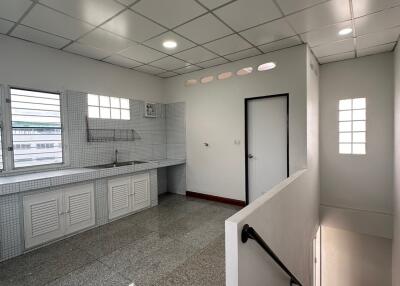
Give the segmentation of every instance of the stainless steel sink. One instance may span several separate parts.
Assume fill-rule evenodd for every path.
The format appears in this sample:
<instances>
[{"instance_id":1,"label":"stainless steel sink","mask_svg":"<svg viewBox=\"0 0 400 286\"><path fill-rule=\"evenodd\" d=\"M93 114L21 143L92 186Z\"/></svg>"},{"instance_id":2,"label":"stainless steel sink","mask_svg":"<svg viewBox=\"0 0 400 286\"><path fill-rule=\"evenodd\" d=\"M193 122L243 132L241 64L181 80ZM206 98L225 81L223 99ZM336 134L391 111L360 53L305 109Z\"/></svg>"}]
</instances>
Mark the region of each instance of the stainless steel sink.
<instances>
[{"instance_id":1,"label":"stainless steel sink","mask_svg":"<svg viewBox=\"0 0 400 286\"><path fill-rule=\"evenodd\" d=\"M146 161L138 161L134 160L136 161L131 161L123 162L113 163L98 165L90 167L88 168L97 169L102 169L118 167L127 166L131 165L147 163Z\"/></svg>"}]
</instances>

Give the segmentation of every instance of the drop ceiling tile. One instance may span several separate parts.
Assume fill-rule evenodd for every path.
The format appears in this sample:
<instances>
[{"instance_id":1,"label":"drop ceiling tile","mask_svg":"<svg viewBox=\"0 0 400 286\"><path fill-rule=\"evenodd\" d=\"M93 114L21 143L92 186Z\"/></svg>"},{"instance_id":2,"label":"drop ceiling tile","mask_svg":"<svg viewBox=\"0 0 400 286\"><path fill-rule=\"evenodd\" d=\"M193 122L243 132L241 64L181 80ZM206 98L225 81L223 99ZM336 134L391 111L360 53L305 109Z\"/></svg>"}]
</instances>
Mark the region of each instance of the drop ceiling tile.
<instances>
[{"instance_id":1,"label":"drop ceiling tile","mask_svg":"<svg viewBox=\"0 0 400 286\"><path fill-rule=\"evenodd\" d=\"M79 42L75 42L63 49L66 51L80 55L91 58L99 60L104 58L110 55L110 52L109 52L93 47L78 43Z\"/></svg>"},{"instance_id":2,"label":"drop ceiling tile","mask_svg":"<svg viewBox=\"0 0 400 286\"><path fill-rule=\"evenodd\" d=\"M257 46L285 38L287 38L295 35L294 31L291 28L284 19L279 19L260 26L255 27L240 33L244 37L252 43Z\"/></svg>"},{"instance_id":3,"label":"drop ceiling tile","mask_svg":"<svg viewBox=\"0 0 400 286\"><path fill-rule=\"evenodd\" d=\"M301 35L303 41L308 43L312 47L327 43L341 40L351 38L353 37L352 33L342 36L337 33L344 28L352 28L352 24L351 21L346 21L340 23L313 30L312 31Z\"/></svg>"},{"instance_id":4,"label":"drop ceiling tile","mask_svg":"<svg viewBox=\"0 0 400 286\"><path fill-rule=\"evenodd\" d=\"M208 11L194 1L182 0L170 0L166 1L154 0L147 0L145 1L141 1L133 6L132 9L140 13L169 28L172 28L204 13Z\"/></svg>"},{"instance_id":5,"label":"drop ceiling tile","mask_svg":"<svg viewBox=\"0 0 400 286\"><path fill-rule=\"evenodd\" d=\"M211 14L207 14L198 18L175 29L176 32L188 38L197 43L201 44L207 42L229 35L233 33L231 29L230 29L224 24Z\"/></svg>"},{"instance_id":6,"label":"drop ceiling tile","mask_svg":"<svg viewBox=\"0 0 400 286\"><path fill-rule=\"evenodd\" d=\"M294 0L296 1L290 0L276 0L276 1L281 8L285 15L302 10L323 2L327 0Z\"/></svg>"},{"instance_id":7,"label":"drop ceiling tile","mask_svg":"<svg viewBox=\"0 0 400 286\"><path fill-rule=\"evenodd\" d=\"M125 8L125 7L112 0L50 0L40 0L40 2L46 5L71 16L82 20L96 26L99 25L113 16L120 11Z\"/></svg>"},{"instance_id":8,"label":"drop ceiling tile","mask_svg":"<svg viewBox=\"0 0 400 286\"><path fill-rule=\"evenodd\" d=\"M258 49L254 48L253 48L231 54L224 56L228 59L232 61L240 60L241 59L250 57L260 55L261 53Z\"/></svg>"},{"instance_id":9,"label":"drop ceiling tile","mask_svg":"<svg viewBox=\"0 0 400 286\"><path fill-rule=\"evenodd\" d=\"M5 34L13 27L15 23L7 20L0 19L0 32L1 34Z\"/></svg>"},{"instance_id":10,"label":"drop ceiling tile","mask_svg":"<svg viewBox=\"0 0 400 286\"><path fill-rule=\"evenodd\" d=\"M355 58L355 52L353 51L351 52L350 52L339 54L329 56L318 58L318 60L320 64L324 64L332 62L340 61L350 59Z\"/></svg>"},{"instance_id":11,"label":"drop ceiling tile","mask_svg":"<svg viewBox=\"0 0 400 286\"><path fill-rule=\"evenodd\" d=\"M294 36L286 39L284 39L274 42L260 46L259 45L259 49L260 49L265 53L271 52L287 48L298 45L302 43L298 36Z\"/></svg>"},{"instance_id":12,"label":"drop ceiling tile","mask_svg":"<svg viewBox=\"0 0 400 286\"><path fill-rule=\"evenodd\" d=\"M88 32L94 28L93 26L70 17L46 7L41 5L36 5L27 15L22 22L22 24L53 34L58 35L62 37L70 39L75 40L84 34Z\"/></svg>"},{"instance_id":13,"label":"drop ceiling tile","mask_svg":"<svg viewBox=\"0 0 400 286\"><path fill-rule=\"evenodd\" d=\"M232 1L230 0L198 0L209 9L214 9L226 3Z\"/></svg>"},{"instance_id":14,"label":"drop ceiling tile","mask_svg":"<svg viewBox=\"0 0 400 286\"><path fill-rule=\"evenodd\" d=\"M354 49L354 43L353 39L347 39L345 40L344 40L327 44L318 46L313 48L312 49L316 57L318 57L318 58L332 55L344 53L353 51Z\"/></svg>"},{"instance_id":15,"label":"drop ceiling tile","mask_svg":"<svg viewBox=\"0 0 400 286\"><path fill-rule=\"evenodd\" d=\"M199 46L176 54L175 53L175 57L179 58L187 62L194 64L200 62L201 62L212 59L217 57L218 56L213 53L212 53L205 49Z\"/></svg>"},{"instance_id":16,"label":"drop ceiling tile","mask_svg":"<svg viewBox=\"0 0 400 286\"><path fill-rule=\"evenodd\" d=\"M122 56L118 55L111 55L111 56L103 60L106 62L116 65L128 68L133 68L142 65L142 64L138 62Z\"/></svg>"},{"instance_id":17,"label":"drop ceiling tile","mask_svg":"<svg viewBox=\"0 0 400 286\"><path fill-rule=\"evenodd\" d=\"M229 62L225 59L220 57L221 58L218 58L211 60L196 64L197 65L203 68L206 68L214 66L223 64Z\"/></svg>"},{"instance_id":18,"label":"drop ceiling tile","mask_svg":"<svg viewBox=\"0 0 400 286\"><path fill-rule=\"evenodd\" d=\"M195 46L195 44L189 41L173 32L168 32L149 40L143 43L145 45L168 54L174 54L183 50L191 48ZM177 47L173 49L168 49L163 46L163 42L168 40L171 40L177 42Z\"/></svg>"},{"instance_id":19,"label":"drop ceiling tile","mask_svg":"<svg viewBox=\"0 0 400 286\"><path fill-rule=\"evenodd\" d=\"M138 42L142 42L150 38L160 34L166 31L166 29L139 15L135 13L130 10L127 10L122 13L106 23L107 24L102 25L103 29L113 32L124 37Z\"/></svg>"},{"instance_id":20,"label":"drop ceiling tile","mask_svg":"<svg viewBox=\"0 0 400 286\"><path fill-rule=\"evenodd\" d=\"M13 31L10 36L12 36L30 41L36 43L40 44L59 49L65 46L72 41L53 35L27 27L22 25L18 25Z\"/></svg>"},{"instance_id":21,"label":"drop ceiling tile","mask_svg":"<svg viewBox=\"0 0 400 286\"><path fill-rule=\"evenodd\" d=\"M166 72L164 73L163 73L156 75L163 78L167 78L171 77L179 75L178 74L174 72Z\"/></svg>"},{"instance_id":22,"label":"drop ceiling tile","mask_svg":"<svg viewBox=\"0 0 400 286\"><path fill-rule=\"evenodd\" d=\"M137 44L134 44L125 50L120 52L120 54L137 61L145 63L148 63L166 56L165 54L159 52L141 45Z\"/></svg>"},{"instance_id":23,"label":"drop ceiling tile","mask_svg":"<svg viewBox=\"0 0 400 286\"><path fill-rule=\"evenodd\" d=\"M349 0L331 0L302 11L291 15L286 18L289 23L295 29L297 33L304 33L310 31L314 29L344 21L350 20L351 16L350 11Z\"/></svg>"},{"instance_id":24,"label":"drop ceiling tile","mask_svg":"<svg viewBox=\"0 0 400 286\"><path fill-rule=\"evenodd\" d=\"M181 68L188 64L183 61L182 60L171 57L168 57L152 62L151 65L167 70L173 70Z\"/></svg>"},{"instance_id":25,"label":"drop ceiling tile","mask_svg":"<svg viewBox=\"0 0 400 286\"><path fill-rule=\"evenodd\" d=\"M16 22L19 20L32 4L32 2L28 0L1 0L0 18L13 21Z\"/></svg>"},{"instance_id":26,"label":"drop ceiling tile","mask_svg":"<svg viewBox=\"0 0 400 286\"><path fill-rule=\"evenodd\" d=\"M84 36L80 41L82 43L104 50L109 51L113 53L123 50L133 44L133 42L107 31L98 28Z\"/></svg>"},{"instance_id":27,"label":"drop ceiling tile","mask_svg":"<svg viewBox=\"0 0 400 286\"><path fill-rule=\"evenodd\" d=\"M383 29L391 28L395 26L400 25L400 6L398 7L386 10L359 18L355 19L355 26L357 35L361 35L365 34L379 31Z\"/></svg>"},{"instance_id":28,"label":"drop ceiling tile","mask_svg":"<svg viewBox=\"0 0 400 286\"><path fill-rule=\"evenodd\" d=\"M159 68L148 65L144 65L139 67L134 68L135 70L146 73L156 75L154 74L158 74L163 72L165 71Z\"/></svg>"},{"instance_id":29,"label":"drop ceiling tile","mask_svg":"<svg viewBox=\"0 0 400 286\"><path fill-rule=\"evenodd\" d=\"M362 49L374 46L390 43L395 42L398 40L400 32L400 27L385 30L375 33L368 34L358 37L357 38L357 49Z\"/></svg>"},{"instance_id":30,"label":"drop ceiling tile","mask_svg":"<svg viewBox=\"0 0 400 286\"><path fill-rule=\"evenodd\" d=\"M176 72L180 74L183 74L199 70L200 68L201 70L201 68L194 65L190 65L176 70L173 71Z\"/></svg>"},{"instance_id":31,"label":"drop ceiling tile","mask_svg":"<svg viewBox=\"0 0 400 286\"><path fill-rule=\"evenodd\" d=\"M205 45L203 46L220 55L224 55L240 51L246 49L251 48L251 45L237 35L232 35L212 42Z\"/></svg>"},{"instance_id":32,"label":"drop ceiling tile","mask_svg":"<svg viewBox=\"0 0 400 286\"><path fill-rule=\"evenodd\" d=\"M364 49L358 49L357 52L357 56L360 57L370 55L387 52L391 52L394 49L395 43L390 43L388 44L387 44L371 47Z\"/></svg>"},{"instance_id":33,"label":"drop ceiling tile","mask_svg":"<svg viewBox=\"0 0 400 286\"><path fill-rule=\"evenodd\" d=\"M354 17L359 17L372 13L386 9L398 5L400 5L400 0L353 0L353 7Z\"/></svg>"},{"instance_id":34,"label":"drop ceiling tile","mask_svg":"<svg viewBox=\"0 0 400 286\"><path fill-rule=\"evenodd\" d=\"M218 9L213 12L218 16L230 26L237 31L239 31L273 20L281 17L282 15L277 7L272 0L239 0L228 5Z\"/></svg>"}]
</instances>

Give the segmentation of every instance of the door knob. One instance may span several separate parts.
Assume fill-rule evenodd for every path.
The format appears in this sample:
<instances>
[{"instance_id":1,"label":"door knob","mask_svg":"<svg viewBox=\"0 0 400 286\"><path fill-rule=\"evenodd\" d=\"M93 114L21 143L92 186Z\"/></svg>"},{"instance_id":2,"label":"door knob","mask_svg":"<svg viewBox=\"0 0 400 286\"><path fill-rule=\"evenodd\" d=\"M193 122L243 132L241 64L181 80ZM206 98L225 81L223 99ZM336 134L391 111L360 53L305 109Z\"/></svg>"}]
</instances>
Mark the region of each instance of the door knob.
<instances>
[{"instance_id":1,"label":"door knob","mask_svg":"<svg viewBox=\"0 0 400 286\"><path fill-rule=\"evenodd\" d=\"M251 154L248 154L248 158L251 159L255 157Z\"/></svg>"}]
</instances>

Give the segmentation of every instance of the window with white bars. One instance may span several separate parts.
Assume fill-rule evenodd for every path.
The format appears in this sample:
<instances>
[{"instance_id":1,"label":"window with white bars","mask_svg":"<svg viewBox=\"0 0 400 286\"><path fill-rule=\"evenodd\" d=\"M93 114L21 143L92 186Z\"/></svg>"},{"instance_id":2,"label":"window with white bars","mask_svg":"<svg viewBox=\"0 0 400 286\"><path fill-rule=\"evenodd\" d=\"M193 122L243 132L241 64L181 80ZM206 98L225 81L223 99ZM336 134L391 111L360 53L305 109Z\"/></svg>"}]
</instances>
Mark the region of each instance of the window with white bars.
<instances>
[{"instance_id":1,"label":"window with white bars","mask_svg":"<svg viewBox=\"0 0 400 286\"><path fill-rule=\"evenodd\" d=\"M56 93L43 92L12 88L10 89L11 99L11 119L13 150L13 164L14 168L27 167L63 163L63 153L62 130L60 108L60 94Z\"/></svg>"},{"instance_id":2,"label":"window with white bars","mask_svg":"<svg viewBox=\"0 0 400 286\"><path fill-rule=\"evenodd\" d=\"M338 108L339 118L339 154L353 154L362 155L366 154L366 98L355 98L353 99L348 99L340 100Z\"/></svg>"},{"instance_id":3,"label":"window with white bars","mask_svg":"<svg viewBox=\"0 0 400 286\"><path fill-rule=\"evenodd\" d=\"M88 110L88 117L91 118L111 119L124 120L130 120L130 110L129 99L114 97L92 94L87 94Z\"/></svg>"}]
</instances>

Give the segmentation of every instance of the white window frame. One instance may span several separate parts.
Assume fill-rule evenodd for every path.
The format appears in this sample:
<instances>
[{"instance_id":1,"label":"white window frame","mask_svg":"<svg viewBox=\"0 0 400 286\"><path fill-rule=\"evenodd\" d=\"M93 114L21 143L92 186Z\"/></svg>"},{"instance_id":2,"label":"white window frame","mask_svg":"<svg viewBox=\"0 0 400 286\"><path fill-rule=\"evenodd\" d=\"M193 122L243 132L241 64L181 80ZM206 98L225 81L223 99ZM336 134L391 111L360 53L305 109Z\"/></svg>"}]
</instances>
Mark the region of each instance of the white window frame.
<instances>
[{"instance_id":1,"label":"white window frame","mask_svg":"<svg viewBox=\"0 0 400 286\"><path fill-rule=\"evenodd\" d=\"M91 119L113 120L126 121L132 120L131 119L131 112L130 99L122 97L110 96L100 94L92 93L87 93L86 96L86 101L88 118ZM92 107L98 108L99 113L99 117L90 117L89 112L89 108ZM89 100L88 100L90 95L97 96L99 101L98 100L98 105L89 105ZM105 118L101 117L101 108L104 108L109 109L110 113L110 117L109 118ZM107 97L109 101L110 106L101 106L100 103L100 97ZM114 98L119 99L120 105L119 103L119 107L112 107L111 104L111 99ZM112 118L112 110L114 109L119 110L119 114L120 114L119 118ZM127 100L128 102L128 108L122 108L121 103L121 99ZM128 119L123 119L122 116L122 110L127 111L128 111L129 117Z\"/></svg>"},{"instance_id":2,"label":"white window frame","mask_svg":"<svg viewBox=\"0 0 400 286\"><path fill-rule=\"evenodd\" d=\"M3 173L5 174L23 172L27 171L48 170L67 167L70 165L69 137L68 134L69 132L67 116L67 100L65 91L56 91L17 86L13 85L0 85L1 89L0 97L2 108L2 120L3 144L2 148L3 152ZM11 101L11 89L17 89L41 92L56 93L60 95L60 117L61 123L62 143L63 161L60 163L49 164L21 167L14 167L14 155L12 149L10 151L9 147L13 147Z\"/></svg>"},{"instance_id":3,"label":"white window frame","mask_svg":"<svg viewBox=\"0 0 400 286\"><path fill-rule=\"evenodd\" d=\"M338 152L340 155L363 156L367 154L367 97L358 97L356 98L351 98L339 99L337 109L338 139ZM360 119L354 120L353 116L355 111L359 111L357 110L361 110L365 111L365 119L361 120ZM353 126L354 128L354 122L365 122L365 131L354 131ZM353 103L354 105L354 100L359 99L365 99L365 108L354 108ZM364 142L353 142L355 133L365 133L365 138ZM365 153L360 153L354 152L354 144L364 144ZM351 103L351 107L348 109L341 109L340 104L341 101L345 101L350 99ZM351 127L349 131L340 131L340 124L344 122L349 122ZM346 120L340 120L340 112L350 112L350 119ZM350 152L341 152L340 148L342 144L350 144ZM340 134L349 134L351 140L346 142L341 142Z\"/></svg>"}]
</instances>

